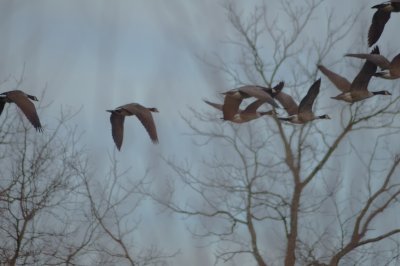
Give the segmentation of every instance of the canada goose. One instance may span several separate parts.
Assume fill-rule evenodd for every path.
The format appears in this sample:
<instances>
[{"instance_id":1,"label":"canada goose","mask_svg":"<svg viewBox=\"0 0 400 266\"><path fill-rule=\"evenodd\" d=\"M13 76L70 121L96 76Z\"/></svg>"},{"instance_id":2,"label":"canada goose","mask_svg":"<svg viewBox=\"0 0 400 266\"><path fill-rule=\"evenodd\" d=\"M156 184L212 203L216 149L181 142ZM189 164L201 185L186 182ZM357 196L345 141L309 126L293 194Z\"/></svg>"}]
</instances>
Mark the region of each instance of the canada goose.
<instances>
[{"instance_id":1,"label":"canada goose","mask_svg":"<svg viewBox=\"0 0 400 266\"><path fill-rule=\"evenodd\" d=\"M41 132L43 130L37 113L34 104L29 100L38 101L37 97L32 95L27 94L20 90L14 90L6 92L0 94L0 116L4 108L5 103L15 103L22 111L28 120L29 120L36 130Z\"/></svg>"},{"instance_id":2,"label":"canada goose","mask_svg":"<svg viewBox=\"0 0 400 266\"><path fill-rule=\"evenodd\" d=\"M379 67L383 70L387 70L385 71L377 72L373 75L375 76L387 79L395 79L400 78L400 54L399 54L393 58L391 62L385 57L379 54L367 54L362 53L358 54L346 54L345 56L358 58L363 59L365 59L373 63Z\"/></svg>"},{"instance_id":3,"label":"canada goose","mask_svg":"<svg viewBox=\"0 0 400 266\"><path fill-rule=\"evenodd\" d=\"M256 110L262 105L266 102L262 100L255 100L255 101L247 106L244 110L240 109L238 109L235 115L228 120L230 121L236 123L244 123L258 118L265 115L274 115L277 113L276 112L272 110L264 112L260 112ZM221 111L223 111L223 106L224 105L215 103L205 100L203 100L204 102L217 109ZM228 119L223 118L222 119L226 120Z\"/></svg>"},{"instance_id":4,"label":"canada goose","mask_svg":"<svg viewBox=\"0 0 400 266\"><path fill-rule=\"evenodd\" d=\"M286 110L289 116L290 117L284 118L278 118L278 119L289 122L298 124L302 124L318 119L330 119L329 115L324 115L316 116L312 111L312 107L315 100L318 94L320 89L321 79L319 79L313 83L309 89L307 94L301 101L299 105L295 102L291 96L283 92L279 92L275 97L281 104Z\"/></svg>"},{"instance_id":5,"label":"canada goose","mask_svg":"<svg viewBox=\"0 0 400 266\"><path fill-rule=\"evenodd\" d=\"M355 78L351 84L346 78L345 78L333 72L326 68L322 65L318 65L319 70L340 90L343 92L335 97L330 97L333 99L345 101L351 103L367 99L375 95L391 95L388 91L384 90L380 91L368 91L368 85L371 78L375 73L377 68L375 64L371 62L366 60L362 68L358 74ZM379 54L379 48L375 47L371 53L372 54Z\"/></svg>"},{"instance_id":6,"label":"canada goose","mask_svg":"<svg viewBox=\"0 0 400 266\"><path fill-rule=\"evenodd\" d=\"M279 107L273 98L277 91L281 90L283 86L283 81L273 88L268 88L260 86L252 85L243 86L239 88L222 93L225 97L224 99L224 103L222 107L223 115L223 119L232 121L235 115L238 113L240 104L241 104L242 100L250 97L254 97L263 102L257 102L261 104L266 102L277 108ZM253 103L256 104L256 102Z\"/></svg>"},{"instance_id":7,"label":"canada goose","mask_svg":"<svg viewBox=\"0 0 400 266\"><path fill-rule=\"evenodd\" d=\"M112 126L112 133L113 139L119 151L122 145L123 137L124 122L125 116L130 116L135 115L141 122L145 128L149 135L153 143L158 143L157 133L154 121L151 112L158 112L157 108L148 108L136 103L131 103L118 107L113 110L105 110L111 113L110 117L110 121Z\"/></svg>"},{"instance_id":8,"label":"canada goose","mask_svg":"<svg viewBox=\"0 0 400 266\"><path fill-rule=\"evenodd\" d=\"M384 29L385 25L388 21L391 15L391 12L400 12L400 0L393 0L385 2L384 2L380 4L376 5L370 8L376 8L377 10L374 14L372 20L372 22L369 29L368 36L368 43L369 47L370 47L377 42L381 35Z\"/></svg>"}]
</instances>

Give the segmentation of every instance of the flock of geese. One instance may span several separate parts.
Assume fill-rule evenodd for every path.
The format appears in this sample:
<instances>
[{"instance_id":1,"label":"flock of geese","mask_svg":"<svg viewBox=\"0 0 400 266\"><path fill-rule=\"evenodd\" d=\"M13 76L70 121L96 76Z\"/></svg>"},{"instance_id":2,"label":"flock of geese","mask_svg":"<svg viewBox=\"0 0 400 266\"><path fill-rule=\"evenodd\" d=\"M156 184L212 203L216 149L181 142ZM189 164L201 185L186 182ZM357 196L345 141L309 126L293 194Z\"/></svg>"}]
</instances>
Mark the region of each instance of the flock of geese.
<instances>
[{"instance_id":1,"label":"flock of geese","mask_svg":"<svg viewBox=\"0 0 400 266\"><path fill-rule=\"evenodd\" d=\"M312 109L315 100L320 90L321 78L311 85L306 95L299 104L288 94L283 91L284 81L271 88L255 85L244 86L222 93L224 97L224 103L220 104L204 100L209 105L221 111L223 115L222 119L236 123L244 123L266 115L273 116L280 120L298 124L303 124L318 119L330 119L329 115L315 115ZM370 53L348 54L344 55L365 60L365 64L351 83L345 78L321 65L318 65L318 69L342 92L338 95L330 98L351 103L361 101L376 95L392 95L387 91L368 91L368 84L373 76L388 79L395 79L400 78L400 53L390 61L385 57L381 55L377 45ZM113 139L118 150L122 147L125 116L136 116L141 122L148 133L153 143L158 143L157 131L151 112L158 112L157 108L148 108L136 103L130 103L111 110L105 110L111 113L110 118ZM39 101L36 97L19 90L0 93L0 116L6 103L15 103L38 132L43 130L35 107L32 101ZM378 41L392 12L400 12L400 0L392 0L371 7L377 9L373 16L371 25L368 34L368 42L369 48ZM278 117L275 108L280 108L277 102L285 109L288 115L287 117ZM248 98L256 99L244 109L240 108L242 101ZM266 103L272 106L272 110L264 112L258 111L259 107ZM377 72L378 66L383 71Z\"/></svg>"}]
</instances>

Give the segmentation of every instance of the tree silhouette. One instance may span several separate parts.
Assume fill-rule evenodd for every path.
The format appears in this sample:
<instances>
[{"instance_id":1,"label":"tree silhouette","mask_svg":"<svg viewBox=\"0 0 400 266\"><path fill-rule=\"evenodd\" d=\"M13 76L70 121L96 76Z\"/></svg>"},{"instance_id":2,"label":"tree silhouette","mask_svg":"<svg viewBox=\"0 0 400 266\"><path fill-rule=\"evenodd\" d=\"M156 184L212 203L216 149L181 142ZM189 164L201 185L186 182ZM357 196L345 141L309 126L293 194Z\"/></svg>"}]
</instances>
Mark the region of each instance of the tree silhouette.
<instances>
[{"instance_id":1,"label":"tree silhouette","mask_svg":"<svg viewBox=\"0 0 400 266\"><path fill-rule=\"evenodd\" d=\"M399 132L399 126L396 118L400 105L398 93L394 91L392 97L368 100L350 105L337 102L328 97L334 90L327 80L323 78L320 96L314 109L323 110L334 118L330 122L316 121L303 125L291 125L270 117L241 125L221 121L211 109L208 114L192 109L193 117L184 117L199 145L199 151L209 152L213 150L212 156L206 154L199 169L193 169L193 164L164 159L173 171L173 178L179 177L183 185L178 189L172 185L168 195L163 197L150 192L152 198L172 211L193 219L196 223L189 223L191 233L196 237L208 239L216 254L216 264L220 261L242 264L273 265L337 265L341 262L346 265L363 265L368 261L381 265L398 262L399 227L396 223L384 223L394 218L391 209L398 206L399 181L397 177L399 160L396 149L391 143ZM359 14L350 15L339 21L334 10L322 15L325 1L307 0L296 2L285 0L280 2L280 8L270 10L266 4L257 7L247 16L232 5L226 5L227 15L236 33L229 41L239 56L238 62L232 65L219 56L216 61L205 60L208 65L223 73L237 85L253 83L271 87L281 79L286 81L285 92L300 100L319 75L316 65L322 61L329 62L330 55L338 44L349 38ZM325 16L324 25L313 25L315 16ZM187 200L181 201L186 194Z\"/></svg>"}]
</instances>

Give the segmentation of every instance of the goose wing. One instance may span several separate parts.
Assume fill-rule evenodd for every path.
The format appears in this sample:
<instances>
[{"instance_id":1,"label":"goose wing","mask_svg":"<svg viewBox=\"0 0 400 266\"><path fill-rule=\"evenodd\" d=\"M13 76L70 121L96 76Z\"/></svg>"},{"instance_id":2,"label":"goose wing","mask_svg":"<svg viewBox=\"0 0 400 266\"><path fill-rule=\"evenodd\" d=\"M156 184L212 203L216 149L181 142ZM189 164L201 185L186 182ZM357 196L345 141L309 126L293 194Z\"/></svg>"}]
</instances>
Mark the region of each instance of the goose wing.
<instances>
[{"instance_id":1,"label":"goose wing","mask_svg":"<svg viewBox=\"0 0 400 266\"><path fill-rule=\"evenodd\" d=\"M226 120L230 120L238 113L240 104L241 104L242 101L243 100L232 96L228 94L226 94L224 99L224 103L222 107L223 115L223 119Z\"/></svg>"},{"instance_id":2,"label":"goose wing","mask_svg":"<svg viewBox=\"0 0 400 266\"><path fill-rule=\"evenodd\" d=\"M299 113L312 113L312 107L316 98L319 93L320 89L321 79L318 79L318 80L314 82L308 91L306 95L302 100L300 103L298 110Z\"/></svg>"},{"instance_id":3,"label":"goose wing","mask_svg":"<svg viewBox=\"0 0 400 266\"><path fill-rule=\"evenodd\" d=\"M358 74L353 81L351 85L351 90L353 91L368 90L368 85L370 81L370 80L375 73L377 69L377 66L373 63L367 60L366 61ZM372 54L379 54L379 48L376 46L371 53Z\"/></svg>"},{"instance_id":4,"label":"goose wing","mask_svg":"<svg viewBox=\"0 0 400 266\"><path fill-rule=\"evenodd\" d=\"M298 114L298 106L291 96L281 91L275 97L275 99L277 99L287 112L289 116L291 116L297 114Z\"/></svg>"},{"instance_id":5,"label":"goose wing","mask_svg":"<svg viewBox=\"0 0 400 266\"><path fill-rule=\"evenodd\" d=\"M368 43L369 47L370 47L377 42L381 35L384 29L385 25L388 21L390 18L391 14L390 10L389 12L384 10L385 9L378 8L378 10L374 13L368 34Z\"/></svg>"},{"instance_id":6,"label":"goose wing","mask_svg":"<svg viewBox=\"0 0 400 266\"><path fill-rule=\"evenodd\" d=\"M0 116L2 113L6 102L2 100L0 100Z\"/></svg>"},{"instance_id":7,"label":"goose wing","mask_svg":"<svg viewBox=\"0 0 400 266\"><path fill-rule=\"evenodd\" d=\"M119 151L121 148L123 140L124 122L125 116L117 114L118 113L112 112L110 116L110 120L112 127L112 136L115 143Z\"/></svg>"},{"instance_id":8,"label":"goose wing","mask_svg":"<svg viewBox=\"0 0 400 266\"><path fill-rule=\"evenodd\" d=\"M251 97L255 97L255 98L263 100L268 103L277 108L279 107L270 94L263 90L261 87L257 86L247 85L248 86L243 86L237 89L238 90L242 93L249 95Z\"/></svg>"},{"instance_id":9,"label":"goose wing","mask_svg":"<svg viewBox=\"0 0 400 266\"><path fill-rule=\"evenodd\" d=\"M274 98L283 88L284 86L284 82L282 81L278 83L278 84L271 88L261 87L263 91L267 92L270 96Z\"/></svg>"},{"instance_id":10,"label":"goose wing","mask_svg":"<svg viewBox=\"0 0 400 266\"><path fill-rule=\"evenodd\" d=\"M284 82L282 81L280 82L275 86L273 88L276 92L277 93L281 92L281 90L282 90L284 86Z\"/></svg>"},{"instance_id":11,"label":"goose wing","mask_svg":"<svg viewBox=\"0 0 400 266\"><path fill-rule=\"evenodd\" d=\"M28 120L29 120L36 130L40 131L42 130L42 126L37 113L36 109L34 105L29 99L26 95L26 94L21 91L12 91L8 93L7 94L7 98L16 104L19 108L24 114Z\"/></svg>"},{"instance_id":12,"label":"goose wing","mask_svg":"<svg viewBox=\"0 0 400 266\"><path fill-rule=\"evenodd\" d=\"M223 105L221 104L214 103L207 100L205 100L203 99L204 102L213 107L221 111L223 110Z\"/></svg>"},{"instance_id":13,"label":"goose wing","mask_svg":"<svg viewBox=\"0 0 400 266\"><path fill-rule=\"evenodd\" d=\"M346 92L350 91L351 85L351 84L347 79L336 73L328 69L322 65L318 65L318 69L342 92Z\"/></svg>"},{"instance_id":14,"label":"goose wing","mask_svg":"<svg viewBox=\"0 0 400 266\"><path fill-rule=\"evenodd\" d=\"M256 100L250 104L244 109L243 113L256 113L258 108L267 101L263 100L257 99L259 100Z\"/></svg>"},{"instance_id":15,"label":"goose wing","mask_svg":"<svg viewBox=\"0 0 400 266\"><path fill-rule=\"evenodd\" d=\"M363 59L365 59L373 63L382 69L387 69L390 67L391 63L388 59L383 56L379 54L346 54L345 56L358 58Z\"/></svg>"},{"instance_id":16,"label":"goose wing","mask_svg":"<svg viewBox=\"0 0 400 266\"><path fill-rule=\"evenodd\" d=\"M122 107L122 108L135 115L136 115L148 133L153 143L158 143L158 138L156 128L151 112L145 107L139 104L129 104Z\"/></svg>"},{"instance_id":17,"label":"goose wing","mask_svg":"<svg viewBox=\"0 0 400 266\"><path fill-rule=\"evenodd\" d=\"M400 75L400 54L399 54L395 56L392 60L390 64L390 70L391 72L395 72L396 74Z\"/></svg>"}]
</instances>

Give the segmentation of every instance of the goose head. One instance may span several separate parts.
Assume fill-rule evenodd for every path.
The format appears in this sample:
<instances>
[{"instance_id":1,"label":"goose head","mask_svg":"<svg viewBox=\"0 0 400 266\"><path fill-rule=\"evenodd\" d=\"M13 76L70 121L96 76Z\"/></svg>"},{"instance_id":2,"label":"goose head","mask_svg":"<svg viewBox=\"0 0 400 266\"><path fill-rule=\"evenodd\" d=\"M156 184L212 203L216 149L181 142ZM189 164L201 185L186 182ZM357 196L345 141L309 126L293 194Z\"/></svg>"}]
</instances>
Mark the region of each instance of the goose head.
<instances>
[{"instance_id":1,"label":"goose head","mask_svg":"<svg viewBox=\"0 0 400 266\"><path fill-rule=\"evenodd\" d=\"M318 119L331 119L331 117L329 115L325 114L323 115L317 116Z\"/></svg>"},{"instance_id":2,"label":"goose head","mask_svg":"<svg viewBox=\"0 0 400 266\"><path fill-rule=\"evenodd\" d=\"M32 100L35 101L39 101L37 97L32 95L27 94L27 97Z\"/></svg>"},{"instance_id":3,"label":"goose head","mask_svg":"<svg viewBox=\"0 0 400 266\"><path fill-rule=\"evenodd\" d=\"M153 108L146 108L150 111L153 112L157 112L158 113L159 112L157 108L151 107Z\"/></svg>"},{"instance_id":4,"label":"goose head","mask_svg":"<svg viewBox=\"0 0 400 266\"><path fill-rule=\"evenodd\" d=\"M385 90L380 90L382 91L371 91L372 95L392 95L389 91Z\"/></svg>"}]
</instances>

